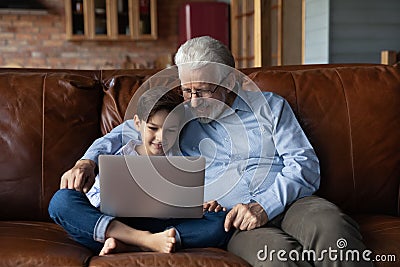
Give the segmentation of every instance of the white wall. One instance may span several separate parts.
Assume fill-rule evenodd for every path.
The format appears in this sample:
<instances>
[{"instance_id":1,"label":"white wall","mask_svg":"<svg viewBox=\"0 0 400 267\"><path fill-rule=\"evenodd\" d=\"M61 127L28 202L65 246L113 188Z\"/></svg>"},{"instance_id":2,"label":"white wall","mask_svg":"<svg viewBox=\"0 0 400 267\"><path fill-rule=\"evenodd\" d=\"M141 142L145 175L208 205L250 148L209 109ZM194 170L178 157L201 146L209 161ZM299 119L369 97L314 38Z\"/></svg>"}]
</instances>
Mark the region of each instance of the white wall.
<instances>
[{"instance_id":1,"label":"white wall","mask_svg":"<svg viewBox=\"0 0 400 267\"><path fill-rule=\"evenodd\" d=\"M391 50L400 51L400 0L330 0L330 56L330 63L380 63L380 54L381 50Z\"/></svg>"},{"instance_id":2,"label":"white wall","mask_svg":"<svg viewBox=\"0 0 400 267\"><path fill-rule=\"evenodd\" d=\"M304 64L320 64L329 62L329 0L305 0L305 39L304 60Z\"/></svg>"}]
</instances>

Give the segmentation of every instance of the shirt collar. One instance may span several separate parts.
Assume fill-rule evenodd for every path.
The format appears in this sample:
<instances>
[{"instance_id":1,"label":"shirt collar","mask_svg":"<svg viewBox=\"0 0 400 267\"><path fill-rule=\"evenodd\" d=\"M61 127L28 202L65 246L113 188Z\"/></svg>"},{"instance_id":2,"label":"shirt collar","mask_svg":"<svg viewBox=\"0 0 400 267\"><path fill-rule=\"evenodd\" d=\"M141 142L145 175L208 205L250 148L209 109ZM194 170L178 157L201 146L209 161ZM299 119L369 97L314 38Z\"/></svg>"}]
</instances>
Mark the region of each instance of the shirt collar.
<instances>
[{"instance_id":1,"label":"shirt collar","mask_svg":"<svg viewBox=\"0 0 400 267\"><path fill-rule=\"evenodd\" d=\"M250 103L248 96L246 91L239 89L237 93L236 97L231 107L233 111L234 110L238 110L248 112L252 112L252 110L249 106L248 103Z\"/></svg>"}]
</instances>

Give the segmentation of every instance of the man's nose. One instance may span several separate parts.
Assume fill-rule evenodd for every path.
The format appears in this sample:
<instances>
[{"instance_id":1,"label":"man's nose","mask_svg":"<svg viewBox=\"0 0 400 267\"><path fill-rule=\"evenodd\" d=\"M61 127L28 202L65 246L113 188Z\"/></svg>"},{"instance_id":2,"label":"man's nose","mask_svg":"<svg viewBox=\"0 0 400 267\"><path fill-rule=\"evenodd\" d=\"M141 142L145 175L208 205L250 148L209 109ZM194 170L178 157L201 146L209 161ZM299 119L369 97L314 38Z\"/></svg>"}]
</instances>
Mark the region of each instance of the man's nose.
<instances>
[{"instance_id":1,"label":"man's nose","mask_svg":"<svg viewBox=\"0 0 400 267\"><path fill-rule=\"evenodd\" d=\"M194 108L200 105L203 100L201 99L203 98L198 97L197 94L192 94L191 98L190 102L191 100L191 106Z\"/></svg>"}]
</instances>

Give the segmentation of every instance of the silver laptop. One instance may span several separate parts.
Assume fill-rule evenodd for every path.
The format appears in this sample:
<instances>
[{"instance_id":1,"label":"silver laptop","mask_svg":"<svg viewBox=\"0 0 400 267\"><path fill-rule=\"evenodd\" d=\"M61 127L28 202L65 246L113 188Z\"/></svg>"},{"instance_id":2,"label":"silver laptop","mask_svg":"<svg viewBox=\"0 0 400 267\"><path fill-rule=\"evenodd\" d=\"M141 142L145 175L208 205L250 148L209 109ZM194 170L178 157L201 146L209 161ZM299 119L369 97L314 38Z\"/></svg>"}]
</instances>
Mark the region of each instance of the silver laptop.
<instances>
[{"instance_id":1,"label":"silver laptop","mask_svg":"<svg viewBox=\"0 0 400 267\"><path fill-rule=\"evenodd\" d=\"M101 200L100 210L106 214L118 217L142 217L165 218L200 218L203 214L202 206L204 199L204 181L205 159L201 157L165 156L143 156L99 155L100 196Z\"/></svg>"}]
</instances>

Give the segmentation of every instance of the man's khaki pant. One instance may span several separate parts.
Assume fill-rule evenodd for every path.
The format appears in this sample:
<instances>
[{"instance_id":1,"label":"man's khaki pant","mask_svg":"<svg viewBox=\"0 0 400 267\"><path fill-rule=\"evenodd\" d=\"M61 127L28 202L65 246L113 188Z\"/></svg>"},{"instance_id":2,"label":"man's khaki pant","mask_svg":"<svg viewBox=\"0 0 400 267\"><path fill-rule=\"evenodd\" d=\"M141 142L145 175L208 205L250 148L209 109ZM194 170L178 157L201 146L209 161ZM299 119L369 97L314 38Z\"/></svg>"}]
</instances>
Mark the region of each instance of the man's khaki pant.
<instances>
[{"instance_id":1,"label":"man's khaki pant","mask_svg":"<svg viewBox=\"0 0 400 267\"><path fill-rule=\"evenodd\" d=\"M366 249L356 223L348 216L342 213L335 205L324 199L314 196L300 199L291 205L286 211L269 222L263 227L248 231L236 231L230 241L227 250L241 257L254 266L374 266L369 262L363 261L363 253Z\"/></svg>"}]
</instances>

